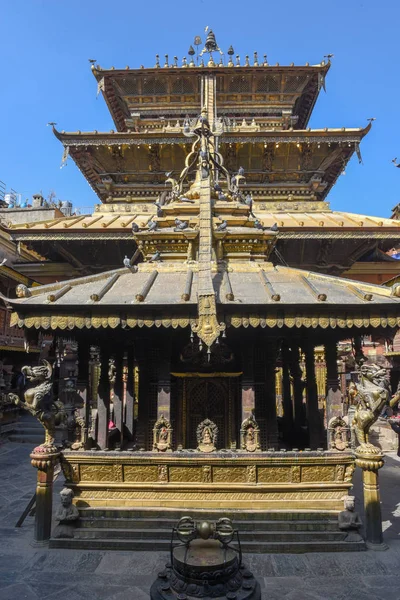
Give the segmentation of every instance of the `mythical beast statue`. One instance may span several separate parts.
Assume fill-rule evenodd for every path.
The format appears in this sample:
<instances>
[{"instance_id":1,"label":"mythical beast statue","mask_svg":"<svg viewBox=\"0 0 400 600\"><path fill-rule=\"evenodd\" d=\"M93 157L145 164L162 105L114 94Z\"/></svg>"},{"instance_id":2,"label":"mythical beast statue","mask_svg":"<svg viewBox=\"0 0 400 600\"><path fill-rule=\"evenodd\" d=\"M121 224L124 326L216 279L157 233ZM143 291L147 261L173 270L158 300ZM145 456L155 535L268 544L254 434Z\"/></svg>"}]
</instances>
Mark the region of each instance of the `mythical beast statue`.
<instances>
[{"instance_id":1,"label":"mythical beast statue","mask_svg":"<svg viewBox=\"0 0 400 600\"><path fill-rule=\"evenodd\" d=\"M45 430L45 440L41 447L51 448L55 448L55 426L59 424L65 417L64 407L63 403L53 398L52 387L52 377L53 369L49 362L43 359L41 365L37 366L24 366L21 371L31 383L37 385L26 390L24 394L25 401L21 401L19 397L15 394L9 393L9 399L17 405L28 411L40 421Z\"/></svg>"},{"instance_id":2,"label":"mythical beast statue","mask_svg":"<svg viewBox=\"0 0 400 600\"><path fill-rule=\"evenodd\" d=\"M386 403L393 407L400 401L400 390L398 389L395 394L390 400L390 393L389 380L387 374L387 369L380 367L375 364L362 364L360 371L360 382L356 385L355 400L357 403L353 419L352 424L359 446L356 452L364 454L379 454L381 450L369 442L369 433L371 426L376 422Z\"/></svg>"}]
</instances>

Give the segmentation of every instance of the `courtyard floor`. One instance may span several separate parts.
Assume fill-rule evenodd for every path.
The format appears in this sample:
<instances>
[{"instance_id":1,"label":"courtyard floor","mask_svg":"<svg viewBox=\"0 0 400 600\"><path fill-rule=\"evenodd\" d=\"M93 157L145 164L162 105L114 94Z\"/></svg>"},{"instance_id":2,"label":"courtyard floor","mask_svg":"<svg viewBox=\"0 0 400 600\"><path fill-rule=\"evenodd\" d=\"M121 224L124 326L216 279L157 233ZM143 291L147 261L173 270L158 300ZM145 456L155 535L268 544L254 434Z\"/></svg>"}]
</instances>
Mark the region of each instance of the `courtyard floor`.
<instances>
[{"instance_id":1,"label":"courtyard floor","mask_svg":"<svg viewBox=\"0 0 400 600\"><path fill-rule=\"evenodd\" d=\"M162 552L124 552L53 550L32 547L30 543L33 537L33 517L28 517L21 528L14 528L16 523L34 492L36 471L30 464L29 456L31 445L3 441L0 448L0 600L148 600L150 585L167 560L167 554ZM259 579L263 591L262 600L277 600L283 598L289 600L400 600L399 572L400 562L400 462L397 456L389 455L380 474L384 535L389 548L386 552L332 553L313 553L298 555L245 555L245 562ZM358 510L362 513L360 498L361 473L357 473L354 493L358 499ZM63 479L61 475L55 486L55 494L61 489Z\"/></svg>"}]
</instances>

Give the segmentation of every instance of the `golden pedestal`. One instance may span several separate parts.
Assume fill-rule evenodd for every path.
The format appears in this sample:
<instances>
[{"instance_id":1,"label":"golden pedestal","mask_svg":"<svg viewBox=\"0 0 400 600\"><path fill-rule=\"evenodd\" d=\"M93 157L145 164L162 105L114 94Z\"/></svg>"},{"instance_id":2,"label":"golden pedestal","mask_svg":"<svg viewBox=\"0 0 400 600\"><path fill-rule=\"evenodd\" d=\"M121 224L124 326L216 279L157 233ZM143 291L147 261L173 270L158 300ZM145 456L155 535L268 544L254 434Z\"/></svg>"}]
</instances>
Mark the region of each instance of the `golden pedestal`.
<instances>
[{"instance_id":1,"label":"golden pedestal","mask_svg":"<svg viewBox=\"0 0 400 600\"><path fill-rule=\"evenodd\" d=\"M178 509L199 508L228 511L232 510L309 511L341 511L344 497L352 486L352 476L354 469L354 456L350 453L324 452L265 452L261 453L233 452L215 452L208 454L196 452L178 452L167 454L151 452L84 452L64 451L61 460L67 485L74 490L77 507L173 508Z\"/></svg>"}]
</instances>

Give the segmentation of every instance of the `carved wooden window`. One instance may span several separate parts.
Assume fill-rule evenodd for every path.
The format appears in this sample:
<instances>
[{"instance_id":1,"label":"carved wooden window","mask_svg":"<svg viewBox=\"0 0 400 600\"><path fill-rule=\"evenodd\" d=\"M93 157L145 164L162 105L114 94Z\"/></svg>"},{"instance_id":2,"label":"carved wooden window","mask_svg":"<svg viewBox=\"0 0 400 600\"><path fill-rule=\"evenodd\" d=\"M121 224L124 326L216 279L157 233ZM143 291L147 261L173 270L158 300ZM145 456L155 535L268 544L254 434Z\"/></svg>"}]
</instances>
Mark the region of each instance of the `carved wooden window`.
<instances>
[{"instance_id":1,"label":"carved wooden window","mask_svg":"<svg viewBox=\"0 0 400 600\"><path fill-rule=\"evenodd\" d=\"M117 80L114 84L118 94L125 96L133 96L138 95L139 91L137 78L128 77L124 77Z\"/></svg>"},{"instance_id":2,"label":"carved wooden window","mask_svg":"<svg viewBox=\"0 0 400 600\"><path fill-rule=\"evenodd\" d=\"M256 92L278 92L280 89L280 77L277 75L264 75L257 79L257 87Z\"/></svg>"},{"instance_id":3,"label":"carved wooden window","mask_svg":"<svg viewBox=\"0 0 400 600\"><path fill-rule=\"evenodd\" d=\"M232 76L229 86L229 91L237 93L245 93L251 91L251 77L243 75Z\"/></svg>"},{"instance_id":4,"label":"carved wooden window","mask_svg":"<svg viewBox=\"0 0 400 600\"><path fill-rule=\"evenodd\" d=\"M171 92L173 94L190 94L195 92L194 88L193 81L186 77L180 77L173 80Z\"/></svg>"},{"instance_id":5,"label":"carved wooden window","mask_svg":"<svg viewBox=\"0 0 400 600\"><path fill-rule=\"evenodd\" d=\"M167 93L165 81L158 77L148 77L143 79L142 86L142 93L146 95L162 95Z\"/></svg>"},{"instance_id":6,"label":"carved wooden window","mask_svg":"<svg viewBox=\"0 0 400 600\"><path fill-rule=\"evenodd\" d=\"M294 75L292 76L287 76L284 86L284 92L287 93L299 92L302 91L307 81L307 76L303 75L303 76Z\"/></svg>"}]
</instances>

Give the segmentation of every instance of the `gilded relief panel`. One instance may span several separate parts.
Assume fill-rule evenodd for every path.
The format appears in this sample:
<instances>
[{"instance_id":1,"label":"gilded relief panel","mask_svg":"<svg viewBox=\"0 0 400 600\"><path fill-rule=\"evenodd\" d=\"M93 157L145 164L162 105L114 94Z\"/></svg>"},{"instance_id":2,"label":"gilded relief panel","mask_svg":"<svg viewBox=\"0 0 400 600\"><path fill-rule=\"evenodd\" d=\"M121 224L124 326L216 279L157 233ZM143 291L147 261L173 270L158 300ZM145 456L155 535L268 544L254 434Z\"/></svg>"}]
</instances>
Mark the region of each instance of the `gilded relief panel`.
<instances>
[{"instance_id":1,"label":"gilded relief panel","mask_svg":"<svg viewBox=\"0 0 400 600\"><path fill-rule=\"evenodd\" d=\"M226 468L222 467L213 467L213 483L242 483L247 481L246 474L246 467L228 467Z\"/></svg>"},{"instance_id":2,"label":"gilded relief panel","mask_svg":"<svg viewBox=\"0 0 400 600\"><path fill-rule=\"evenodd\" d=\"M181 467L183 468L175 467L169 467L169 482L195 483L203 482L203 473L202 468L194 467Z\"/></svg>"},{"instance_id":3,"label":"gilded relief panel","mask_svg":"<svg viewBox=\"0 0 400 600\"><path fill-rule=\"evenodd\" d=\"M291 467L258 467L258 483L290 483L291 479Z\"/></svg>"},{"instance_id":4,"label":"gilded relief panel","mask_svg":"<svg viewBox=\"0 0 400 600\"><path fill-rule=\"evenodd\" d=\"M125 465L124 468L124 482L157 482L159 478L158 468L157 465Z\"/></svg>"},{"instance_id":5,"label":"gilded relief panel","mask_svg":"<svg viewBox=\"0 0 400 600\"><path fill-rule=\"evenodd\" d=\"M80 470L81 482L110 482L115 481L115 476L114 465L110 464L111 465L81 465Z\"/></svg>"},{"instance_id":6,"label":"gilded relief panel","mask_svg":"<svg viewBox=\"0 0 400 600\"><path fill-rule=\"evenodd\" d=\"M326 482L335 480L335 466L302 466L302 482Z\"/></svg>"}]
</instances>

